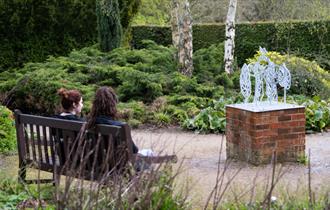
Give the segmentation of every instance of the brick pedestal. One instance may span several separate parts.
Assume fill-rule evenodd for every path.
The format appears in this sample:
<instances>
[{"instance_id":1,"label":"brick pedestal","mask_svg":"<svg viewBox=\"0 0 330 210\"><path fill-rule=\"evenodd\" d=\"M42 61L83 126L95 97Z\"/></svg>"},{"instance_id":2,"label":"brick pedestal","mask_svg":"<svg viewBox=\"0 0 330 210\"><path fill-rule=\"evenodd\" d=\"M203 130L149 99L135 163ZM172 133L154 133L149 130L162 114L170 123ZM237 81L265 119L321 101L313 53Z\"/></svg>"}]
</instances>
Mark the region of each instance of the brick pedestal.
<instances>
[{"instance_id":1,"label":"brick pedestal","mask_svg":"<svg viewBox=\"0 0 330 210\"><path fill-rule=\"evenodd\" d=\"M256 165L271 162L272 155L274 150L277 152L277 161L282 162L293 162L305 154L305 116L304 112L305 108L302 106L291 105L292 107L275 110L274 109L264 110L259 110L247 109L239 105L228 105L226 108L226 146L227 158L233 158L249 162Z\"/></svg>"}]
</instances>

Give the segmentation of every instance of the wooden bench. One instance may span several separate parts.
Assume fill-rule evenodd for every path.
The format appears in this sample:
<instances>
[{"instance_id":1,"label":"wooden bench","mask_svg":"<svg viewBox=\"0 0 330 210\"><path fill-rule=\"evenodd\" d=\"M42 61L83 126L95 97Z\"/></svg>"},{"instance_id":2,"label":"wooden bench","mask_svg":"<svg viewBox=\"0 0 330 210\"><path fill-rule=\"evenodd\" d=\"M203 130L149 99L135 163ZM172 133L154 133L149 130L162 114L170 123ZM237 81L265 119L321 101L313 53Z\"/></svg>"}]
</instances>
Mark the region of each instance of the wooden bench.
<instances>
[{"instance_id":1,"label":"wooden bench","mask_svg":"<svg viewBox=\"0 0 330 210\"><path fill-rule=\"evenodd\" d=\"M96 129L87 131L81 132L82 128L85 124L84 122L73 121L54 118L23 114L19 110L15 110L15 119L19 160L19 181L26 183L39 183L52 182L55 184L61 175L73 176L77 178L95 181L100 180L104 174L123 173L137 161L143 161L147 163L153 163L176 162L177 158L175 155L170 155L146 157L134 154L132 150L132 141L130 128L126 123L122 126L102 125L97 125ZM33 168L53 173L52 179L42 179L26 180L26 168Z\"/></svg>"}]
</instances>

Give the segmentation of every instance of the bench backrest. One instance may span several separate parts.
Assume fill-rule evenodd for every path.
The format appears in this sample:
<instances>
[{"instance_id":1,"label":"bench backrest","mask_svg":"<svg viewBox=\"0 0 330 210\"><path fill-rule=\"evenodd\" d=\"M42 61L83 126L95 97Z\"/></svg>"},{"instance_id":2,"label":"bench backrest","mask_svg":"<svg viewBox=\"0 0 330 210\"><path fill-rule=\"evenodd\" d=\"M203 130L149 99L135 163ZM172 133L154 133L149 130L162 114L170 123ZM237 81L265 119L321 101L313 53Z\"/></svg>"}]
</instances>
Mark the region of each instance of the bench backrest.
<instances>
[{"instance_id":1,"label":"bench backrest","mask_svg":"<svg viewBox=\"0 0 330 210\"><path fill-rule=\"evenodd\" d=\"M125 124L123 126L99 125L93 130L83 132L84 123L82 122L46 117L23 114L18 110L15 110L15 118L19 158L19 162L20 166L28 166L38 168L38 169L65 175L71 170L80 171L75 175L85 179L98 179L100 174L109 171L121 170L132 159L132 142L129 125Z\"/></svg>"}]
</instances>

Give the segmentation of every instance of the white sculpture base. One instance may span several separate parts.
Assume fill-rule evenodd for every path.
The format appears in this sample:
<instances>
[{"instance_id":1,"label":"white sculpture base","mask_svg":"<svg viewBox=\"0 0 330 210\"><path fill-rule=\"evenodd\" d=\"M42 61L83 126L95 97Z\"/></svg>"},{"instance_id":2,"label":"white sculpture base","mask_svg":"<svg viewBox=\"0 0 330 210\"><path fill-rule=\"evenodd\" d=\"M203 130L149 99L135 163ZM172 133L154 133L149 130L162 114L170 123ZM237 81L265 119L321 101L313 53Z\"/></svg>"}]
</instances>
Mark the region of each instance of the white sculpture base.
<instances>
[{"instance_id":1,"label":"white sculpture base","mask_svg":"<svg viewBox=\"0 0 330 210\"><path fill-rule=\"evenodd\" d=\"M240 109L252 112L261 112L274 111L299 108L304 108L304 106L297 105L293 104L281 103L277 102L273 102L271 103L267 101L263 101L263 102L254 103L236 104L226 105L229 107Z\"/></svg>"}]
</instances>

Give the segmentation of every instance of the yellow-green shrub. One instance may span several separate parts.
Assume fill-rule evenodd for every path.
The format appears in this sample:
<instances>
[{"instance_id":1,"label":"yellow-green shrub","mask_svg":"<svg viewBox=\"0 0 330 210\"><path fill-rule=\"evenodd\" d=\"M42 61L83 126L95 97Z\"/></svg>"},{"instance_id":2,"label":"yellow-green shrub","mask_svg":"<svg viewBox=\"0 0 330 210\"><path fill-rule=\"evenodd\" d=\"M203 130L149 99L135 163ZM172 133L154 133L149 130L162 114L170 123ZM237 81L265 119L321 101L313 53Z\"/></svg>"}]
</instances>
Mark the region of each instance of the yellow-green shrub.
<instances>
[{"instance_id":1,"label":"yellow-green shrub","mask_svg":"<svg viewBox=\"0 0 330 210\"><path fill-rule=\"evenodd\" d=\"M282 55L277 52L268 52L267 55L273 62L279 65L285 63L291 73L292 77L291 87L288 93L295 94L302 94L308 96L312 96L319 95L323 98L329 98L330 94L330 73L329 73L318 65L315 61L310 61L303 58L292 55ZM254 57L248 60L249 63L254 63L260 55L259 51Z\"/></svg>"}]
</instances>

